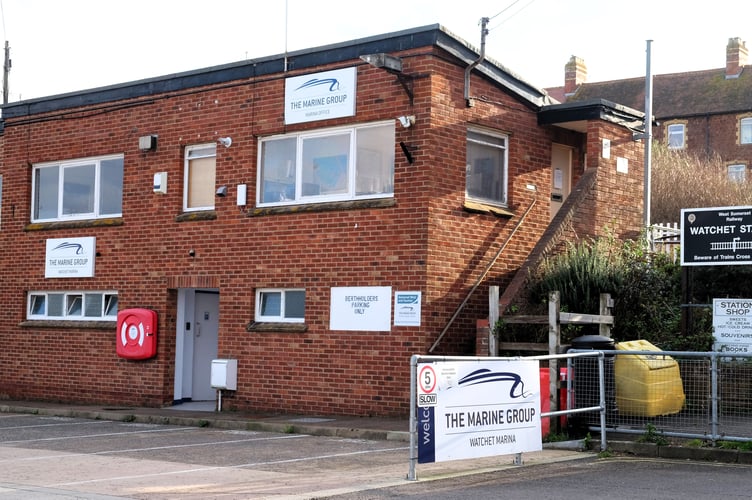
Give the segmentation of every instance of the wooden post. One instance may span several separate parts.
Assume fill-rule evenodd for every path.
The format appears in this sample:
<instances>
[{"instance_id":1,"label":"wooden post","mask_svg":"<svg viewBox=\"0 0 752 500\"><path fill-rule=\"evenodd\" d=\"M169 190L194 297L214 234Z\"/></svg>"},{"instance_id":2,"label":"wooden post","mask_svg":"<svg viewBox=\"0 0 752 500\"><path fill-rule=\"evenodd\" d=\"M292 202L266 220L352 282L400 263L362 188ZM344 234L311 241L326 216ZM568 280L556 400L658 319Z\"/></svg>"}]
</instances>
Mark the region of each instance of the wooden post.
<instances>
[{"instance_id":1,"label":"wooden post","mask_svg":"<svg viewBox=\"0 0 752 500\"><path fill-rule=\"evenodd\" d=\"M500 286L489 286L489 337L488 341L489 351L489 356L494 357L498 356L499 353L497 337L495 333L495 328L500 316L499 309L499 294Z\"/></svg>"},{"instance_id":2,"label":"wooden post","mask_svg":"<svg viewBox=\"0 0 752 500\"><path fill-rule=\"evenodd\" d=\"M612 313L611 310L613 306L613 301L609 293L601 293L600 296L600 308L599 315L604 316L611 316ZM599 335L611 338L611 325L604 323L599 323Z\"/></svg>"}]
</instances>

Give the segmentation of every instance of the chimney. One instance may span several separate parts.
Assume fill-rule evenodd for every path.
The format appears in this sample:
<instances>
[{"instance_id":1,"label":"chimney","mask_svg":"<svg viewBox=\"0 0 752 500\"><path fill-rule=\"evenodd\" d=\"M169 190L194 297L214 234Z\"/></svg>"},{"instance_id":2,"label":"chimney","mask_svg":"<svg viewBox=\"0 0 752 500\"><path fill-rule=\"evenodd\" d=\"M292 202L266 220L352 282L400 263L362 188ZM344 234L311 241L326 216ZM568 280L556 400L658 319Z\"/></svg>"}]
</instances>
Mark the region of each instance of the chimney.
<instances>
[{"instance_id":1,"label":"chimney","mask_svg":"<svg viewBox=\"0 0 752 500\"><path fill-rule=\"evenodd\" d=\"M726 79L738 78L747 62L748 52L745 42L738 38L730 38L726 50Z\"/></svg>"},{"instance_id":2,"label":"chimney","mask_svg":"<svg viewBox=\"0 0 752 500\"><path fill-rule=\"evenodd\" d=\"M587 69L584 60L573 55L565 66L565 79L564 92L567 96L572 95L576 92L579 86L587 81Z\"/></svg>"}]
</instances>

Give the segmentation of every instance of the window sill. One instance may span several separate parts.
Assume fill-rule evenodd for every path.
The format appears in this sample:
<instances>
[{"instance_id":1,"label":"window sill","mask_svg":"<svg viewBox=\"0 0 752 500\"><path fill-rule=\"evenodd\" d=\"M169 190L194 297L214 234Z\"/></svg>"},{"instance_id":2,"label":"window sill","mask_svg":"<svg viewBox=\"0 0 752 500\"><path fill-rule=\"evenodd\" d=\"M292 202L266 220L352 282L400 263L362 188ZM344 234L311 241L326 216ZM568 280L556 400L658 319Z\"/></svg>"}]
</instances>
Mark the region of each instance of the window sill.
<instances>
[{"instance_id":1,"label":"window sill","mask_svg":"<svg viewBox=\"0 0 752 500\"><path fill-rule=\"evenodd\" d=\"M70 221L61 221L49 222L31 223L25 226L24 231L30 231L76 228L98 227L123 226L123 217L116 217L114 218L109 218L93 219Z\"/></svg>"},{"instance_id":2,"label":"window sill","mask_svg":"<svg viewBox=\"0 0 752 500\"><path fill-rule=\"evenodd\" d=\"M177 222L206 221L205 220L217 220L217 214L215 210L207 210L205 211L185 212L177 216L175 220Z\"/></svg>"},{"instance_id":3,"label":"window sill","mask_svg":"<svg viewBox=\"0 0 752 500\"><path fill-rule=\"evenodd\" d=\"M81 321L59 320L25 320L18 325L22 328L66 328L89 329L111 330L114 332L117 328L117 321L111 321L102 320L98 321Z\"/></svg>"},{"instance_id":4,"label":"window sill","mask_svg":"<svg viewBox=\"0 0 752 500\"><path fill-rule=\"evenodd\" d=\"M264 332L287 333L303 333L307 332L308 328L307 324L303 323L266 322L251 322L246 327L246 331L251 332Z\"/></svg>"},{"instance_id":5,"label":"window sill","mask_svg":"<svg viewBox=\"0 0 752 500\"><path fill-rule=\"evenodd\" d=\"M471 201L465 200L463 207L466 211L476 213L486 214L490 214L502 217L511 217L515 214L508 209L492 205Z\"/></svg>"},{"instance_id":6,"label":"window sill","mask_svg":"<svg viewBox=\"0 0 752 500\"><path fill-rule=\"evenodd\" d=\"M248 213L249 217L283 214L331 211L342 210L380 208L386 208L396 206L396 200L392 197L387 198L382 198L362 200L355 200L336 202L315 203L267 207L258 207Z\"/></svg>"}]
</instances>

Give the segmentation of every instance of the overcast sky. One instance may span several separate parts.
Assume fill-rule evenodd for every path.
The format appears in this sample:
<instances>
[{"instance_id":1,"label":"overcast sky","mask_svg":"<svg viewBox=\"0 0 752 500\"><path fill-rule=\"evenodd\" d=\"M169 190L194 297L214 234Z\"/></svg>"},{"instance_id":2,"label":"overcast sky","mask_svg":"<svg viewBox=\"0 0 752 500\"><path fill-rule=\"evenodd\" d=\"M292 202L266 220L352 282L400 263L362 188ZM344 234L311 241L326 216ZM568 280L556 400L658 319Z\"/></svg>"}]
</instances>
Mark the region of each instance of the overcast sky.
<instances>
[{"instance_id":1,"label":"overcast sky","mask_svg":"<svg viewBox=\"0 0 752 500\"><path fill-rule=\"evenodd\" d=\"M588 82L644 76L646 69L646 40L652 39L652 74L660 74L725 67L725 48L729 38L740 37L752 49L752 0L723 0L695 3L684 0L343 0L127 0L1 0L3 37L9 42L12 65L9 81L9 100L30 99L147 78L351 40L438 23L474 46L480 47L480 18L490 17L486 54L539 88L563 85L564 66L573 54L584 59L588 69Z\"/></svg>"}]
</instances>

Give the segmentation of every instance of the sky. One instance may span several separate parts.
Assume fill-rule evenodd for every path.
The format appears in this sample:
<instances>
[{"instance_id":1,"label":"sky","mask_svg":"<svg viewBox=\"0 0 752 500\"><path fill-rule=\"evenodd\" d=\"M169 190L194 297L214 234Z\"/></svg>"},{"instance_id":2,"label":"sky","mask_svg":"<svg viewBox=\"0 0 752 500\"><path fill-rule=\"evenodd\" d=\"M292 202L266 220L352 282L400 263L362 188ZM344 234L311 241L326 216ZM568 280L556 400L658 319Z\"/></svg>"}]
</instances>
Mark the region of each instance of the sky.
<instances>
[{"instance_id":1,"label":"sky","mask_svg":"<svg viewBox=\"0 0 752 500\"><path fill-rule=\"evenodd\" d=\"M564 85L564 67L572 55L582 58L587 66L588 81L593 82L645 76L647 64L647 40L652 40L650 64L652 75L725 67L725 49L729 38L741 38L752 50L752 3L748 0L716 0L712 2L691 2L684 0L326 0L0 0L3 36L10 49L9 102L14 102L154 77L304 49L438 23L476 48L481 46L480 18L489 17L486 54L539 89Z\"/></svg>"}]
</instances>

